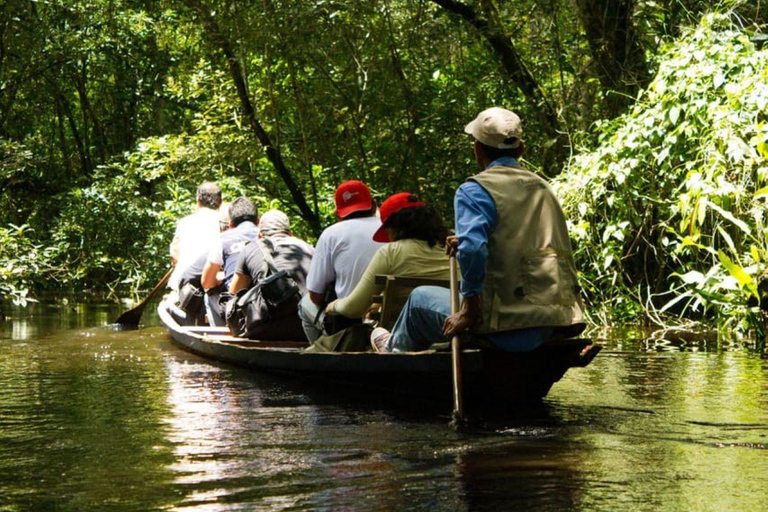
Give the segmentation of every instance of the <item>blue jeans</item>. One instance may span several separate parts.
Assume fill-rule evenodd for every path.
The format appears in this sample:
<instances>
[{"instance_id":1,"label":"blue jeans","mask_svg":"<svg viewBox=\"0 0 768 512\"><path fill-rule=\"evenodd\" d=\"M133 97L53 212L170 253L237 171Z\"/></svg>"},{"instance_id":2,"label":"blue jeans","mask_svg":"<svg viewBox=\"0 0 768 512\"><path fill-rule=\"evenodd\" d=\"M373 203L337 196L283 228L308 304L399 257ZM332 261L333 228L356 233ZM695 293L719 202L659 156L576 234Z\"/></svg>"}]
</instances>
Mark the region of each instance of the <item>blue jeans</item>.
<instances>
[{"instance_id":1,"label":"blue jeans","mask_svg":"<svg viewBox=\"0 0 768 512\"><path fill-rule=\"evenodd\" d=\"M450 314L450 291L445 288L433 286L421 286L413 290L394 325L386 347L389 352L402 352L426 350L432 343L448 341L442 334L443 323Z\"/></svg>"},{"instance_id":2,"label":"blue jeans","mask_svg":"<svg viewBox=\"0 0 768 512\"><path fill-rule=\"evenodd\" d=\"M219 303L220 291L216 290L210 290L205 293L204 297L204 301L207 317L208 315L209 325L214 326L224 326L227 324L221 315Z\"/></svg>"},{"instance_id":3,"label":"blue jeans","mask_svg":"<svg viewBox=\"0 0 768 512\"><path fill-rule=\"evenodd\" d=\"M323 320L325 313L323 312L318 316L319 307L309 298L309 291L302 298L298 307L298 315L301 320L302 326L307 338L310 342L314 342L323 332ZM317 322L314 321L317 317Z\"/></svg>"},{"instance_id":4,"label":"blue jeans","mask_svg":"<svg viewBox=\"0 0 768 512\"><path fill-rule=\"evenodd\" d=\"M411 293L393 328L386 349L391 352L401 352L427 350L432 343L450 341L442 335L444 321L450 314L450 291L446 288L431 286L423 286L415 289ZM533 350L549 339L554 331L553 327L534 327L481 335L466 332L461 335L462 341L481 340L501 350L513 352L523 352Z\"/></svg>"}]
</instances>

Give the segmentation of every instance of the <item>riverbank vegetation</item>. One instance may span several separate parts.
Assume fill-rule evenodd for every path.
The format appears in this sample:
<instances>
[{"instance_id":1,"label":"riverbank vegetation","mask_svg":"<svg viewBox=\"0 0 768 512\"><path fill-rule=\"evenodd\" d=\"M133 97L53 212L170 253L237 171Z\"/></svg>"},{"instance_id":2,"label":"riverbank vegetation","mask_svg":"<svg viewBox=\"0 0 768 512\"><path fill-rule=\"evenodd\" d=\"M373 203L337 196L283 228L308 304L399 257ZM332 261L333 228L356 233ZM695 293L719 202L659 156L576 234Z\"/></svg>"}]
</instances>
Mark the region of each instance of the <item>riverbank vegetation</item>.
<instances>
[{"instance_id":1,"label":"riverbank vegetation","mask_svg":"<svg viewBox=\"0 0 768 512\"><path fill-rule=\"evenodd\" d=\"M711 313L726 328L750 320L749 299L758 299L758 287L766 272L768 226L765 213L768 194L768 51L758 50L743 31L737 29L731 17L708 15L693 29L660 50L657 75L628 113L599 125L599 145L578 153L557 181L557 189L573 225L572 233L577 243L579 264L593 302L607 306L592 310L604 322L618 318L629 320L640 315L663 325L667 313L694 320Z\"/></svg>"},{"instance_id":2,"label":"riverbank vegetation","mask_svg":"<svg viewBox=\"0 0 768 512\"><path fill-rule=\"evenodd\" d=\"M527 166L553 179L571 222L585 296L595 323L705 321L745 329L759 324L748 300L756 298L768 255L765 227L768 74L764 44L768 5L759 1L640 0L510 1L409 0L345 1L98 0L43 3L9 0L0 12L0 288L5 304L22 303L42 291L90 290L118 297L150 287L168 268L167 250L176 218L192 210L195 185L208 178L220 182L228 198L244 194L259 200L260 208L279 207L290 213L300 234L311 239L332 221L332 191L342 179L363 178L380 198L401 190L416 191L451 217L451 197L457 185L475 171L471 147L461 128L487 105L504 105L517 111L526 122Z\"/></svg>"}]
</instances>

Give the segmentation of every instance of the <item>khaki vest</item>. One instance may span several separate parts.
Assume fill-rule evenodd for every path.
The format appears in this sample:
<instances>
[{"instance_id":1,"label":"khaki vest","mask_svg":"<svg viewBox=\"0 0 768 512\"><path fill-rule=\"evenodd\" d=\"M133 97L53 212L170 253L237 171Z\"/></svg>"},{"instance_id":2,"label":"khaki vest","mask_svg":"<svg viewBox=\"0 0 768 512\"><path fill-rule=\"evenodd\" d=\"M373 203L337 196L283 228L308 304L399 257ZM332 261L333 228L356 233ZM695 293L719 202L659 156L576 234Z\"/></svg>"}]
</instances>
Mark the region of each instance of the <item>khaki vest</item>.
<instances>
[{"instance_id":1,"label":"khaki vest","mask_svg":"<svg viewBox=\"0 0 768 512\"><path fill-rule=\"evenodd\" d=\"M487 191L495 203L497 210L497 223L490 235L486 273L482 294L483 318L477 332L492 332L531 327L566 326L584 322L583 310L565 217L553 192L546 181L526 169L504 166L494 166L471 178Z\"/></svg>"}]
</instances>

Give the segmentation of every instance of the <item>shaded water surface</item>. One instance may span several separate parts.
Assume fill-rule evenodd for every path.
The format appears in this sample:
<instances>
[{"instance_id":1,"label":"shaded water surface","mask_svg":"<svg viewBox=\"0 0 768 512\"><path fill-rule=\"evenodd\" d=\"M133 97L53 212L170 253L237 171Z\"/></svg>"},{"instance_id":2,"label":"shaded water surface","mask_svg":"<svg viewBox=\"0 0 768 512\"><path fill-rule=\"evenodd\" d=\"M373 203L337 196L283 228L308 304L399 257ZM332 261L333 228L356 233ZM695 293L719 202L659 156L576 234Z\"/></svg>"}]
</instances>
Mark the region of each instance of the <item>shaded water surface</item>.
<instances>
[{"instance_id":1,"label":"shaded water surface","mask_svg":"<svg viewBox=\"0 0 768 512\"><path fill-rule=\"evenodd\" d=\"M739 346L721 346L693 339L683 344L631 339L615 334L601 341L606 347L589 368L572 370L554 387L542 407L476 418L466 431L457 432L448 426L448 410L402 398L387 400L334 387L257 374L207 361L176 349L151 313L142 330L117 332L100 327L119 316L115 308L92 306L49 307L37 305L0 324L0 511L72 511L387 510L476 510L599 511L768 510L768 363L764 356Z\"/></svg>"}]
</instances>

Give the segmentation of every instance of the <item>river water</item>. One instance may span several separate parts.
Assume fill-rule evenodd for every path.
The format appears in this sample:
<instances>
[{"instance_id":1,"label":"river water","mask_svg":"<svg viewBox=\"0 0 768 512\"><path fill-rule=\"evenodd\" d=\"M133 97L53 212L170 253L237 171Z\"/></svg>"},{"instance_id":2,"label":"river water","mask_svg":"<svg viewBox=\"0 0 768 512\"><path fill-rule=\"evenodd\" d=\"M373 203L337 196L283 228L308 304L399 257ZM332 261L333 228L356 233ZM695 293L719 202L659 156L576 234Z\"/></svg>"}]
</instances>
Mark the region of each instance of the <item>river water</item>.
<instances>
[{"instance_id":1,"label":"river water","mask_svg":"<svg viewBox=\"0 0 768 512\"><path fill-rule=\"evenodd\" d=\"M768 511L768 358L739 344L725 345L691 336L685 341L652 340L648 335L602 335L605 348L588 368L571 370L551 391L542 407L476 417L466 430L456 431L448 425L449 412L433 404L354 393L336 387L259 374L209 362L175 348L151 311L145 313L146 326L138 331L114 332L103 327L119 315L114 307L91 305L44 306L37 304L0 323L0 511L171 511L210 512L244 510L379 510L694 511Z\"/></svg>"}]
</instances>

